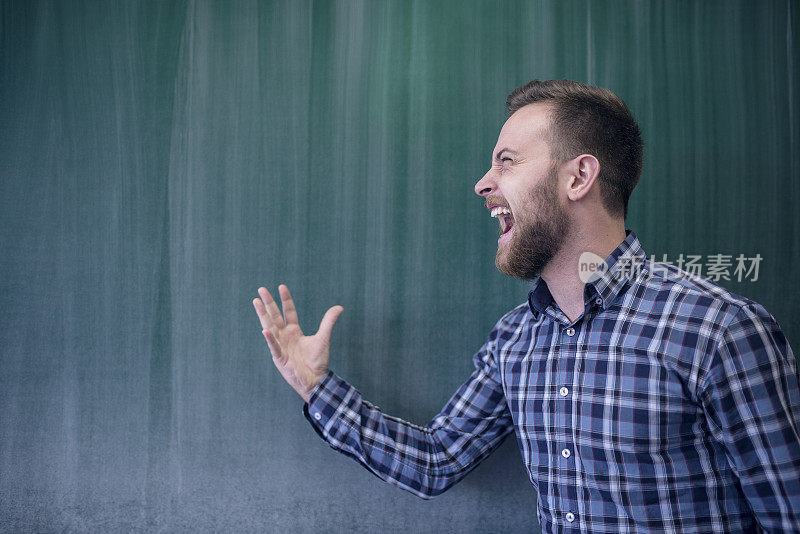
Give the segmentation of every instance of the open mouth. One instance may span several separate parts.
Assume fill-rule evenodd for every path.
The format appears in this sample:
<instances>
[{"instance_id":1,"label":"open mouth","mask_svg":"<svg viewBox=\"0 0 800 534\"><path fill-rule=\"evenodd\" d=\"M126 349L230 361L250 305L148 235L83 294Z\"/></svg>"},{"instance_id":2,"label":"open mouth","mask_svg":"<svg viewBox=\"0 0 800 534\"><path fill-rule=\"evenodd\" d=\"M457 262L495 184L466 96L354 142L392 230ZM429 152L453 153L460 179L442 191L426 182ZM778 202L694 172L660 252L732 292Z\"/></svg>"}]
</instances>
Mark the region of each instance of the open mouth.
<instances>
[{"instance_id":1,"label":"open mouth","mask_svg":"<svg viewBox=\"0 0 800 534\"><path fill-rule=\"evenodd\" d=\"M501 237L508 234L511 230L514 224L514 221L510 209L500 206L496 206L491 209L491 216L498 218L500 225L500 235Z\"/></svg>"}]
</instances>

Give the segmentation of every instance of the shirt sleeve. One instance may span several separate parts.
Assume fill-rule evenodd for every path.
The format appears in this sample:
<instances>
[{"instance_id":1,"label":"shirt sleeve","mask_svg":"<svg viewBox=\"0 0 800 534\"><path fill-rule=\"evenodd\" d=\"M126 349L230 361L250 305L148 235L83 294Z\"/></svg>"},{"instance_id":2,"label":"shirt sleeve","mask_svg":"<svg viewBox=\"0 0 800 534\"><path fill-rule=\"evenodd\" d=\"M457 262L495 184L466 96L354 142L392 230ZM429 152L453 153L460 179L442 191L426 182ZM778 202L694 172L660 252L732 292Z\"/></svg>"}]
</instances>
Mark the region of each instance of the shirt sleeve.
<instances>
[{"instance_id":1,"label":"shirt sleeve","mask_svg":"<svg viewBox=\"0 0 800 534\"><path fill-rule=\"evenodd\" d=\"M700 395L713 436L725 449L732 469L739 479L743 493L761 527L768 532L800 532L800 388L798 384L797 363L790 347L774 318L760 304L752 303L741 308L723 333L714 353L707 373L701 383Z\"/></svg>"},{"instance_id":2,"label":"shirt sleeve","mask_svg":"<svg viewBox=\"0 0 800 534\"><path fill-rule=\"evenodd\" d=\"M354 459L380 478L425 499L438 495L461 479L499 446L513 428L512 417L508 408L494 354L496 332L495 328L487 342L473 358L475 369L469 378L454 394L440 413L424 426L419 426L385 414L376 406L364 400L356 389L329 370L312 392L303 412L318 434L333 448Z\"/></svg>"}]
</instances>

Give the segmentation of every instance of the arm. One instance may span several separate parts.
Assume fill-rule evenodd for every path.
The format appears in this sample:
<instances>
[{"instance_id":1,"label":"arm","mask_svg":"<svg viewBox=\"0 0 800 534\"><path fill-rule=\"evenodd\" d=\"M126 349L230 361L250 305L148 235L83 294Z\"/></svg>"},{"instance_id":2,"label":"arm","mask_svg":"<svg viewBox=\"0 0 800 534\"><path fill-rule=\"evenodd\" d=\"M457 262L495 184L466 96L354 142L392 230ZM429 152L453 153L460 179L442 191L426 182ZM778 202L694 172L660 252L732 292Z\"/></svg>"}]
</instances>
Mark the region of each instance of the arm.
<instances>
[{"instance_id":1,"label":"arm","mask_svg":"<svg viewBox=\"0 0 800 534\"><path fill-rule=\"evenodd\" d=\"M514 427L503 391L495 355L497 328L493 330L486 343L474 357L475 370L438 415L425 426L418 426L384 414L377 407L362 399L358 391L328 369L328 343L331 331L321 328L316 336L327 331L324 354L316 361L325 363L316 368L323 373L314 384L301 381L307 376L313 377L315 373L303 371L313 352L299 349L299 344L278 328L277 308L266 290L260 291L263 302L257 299L254 304L265 329L265 335L275 362L284 377L305 400L304 413L320 436L333 448L353 458L382 479L423 498L429 498L441 493L461 479L499 446ZM287 306L288 291L282 285L281 292L286 324L296 320L293 303Z\"/></svg>"},{"instance_id":2,"label":"arm","mask_svg":"<svg viewBox=\"0 0 800 534\"><path fill-rule=\"evenodd\" d=\"M744 494L759 524L768 532L800 531L800 388L798 384L797 363L789 345L774 318L759 304L753 303L741 308L723 333L711 360L709 369L700 384L700 398L707 415L713 436L726 450L731 467L738 477Z\"/></svg>"},{"instance_id":3,"label":"arm","mask_svg":"<svg viewBox=\"0 0 800 534\"><path fill-rule=\"evenodd\" d=\"M377 407L361 398L357 390L329 371L312 394L303 411L320 436L333 448L353 458L382 479L423 498L429 498L440 494L464 477L500 445L513 428L511 417L502 388L492 352L492 339L474 357L475 369L469 378L454 394L440 413L424 426L419 426L385 414Z\"/></svg>"}]
</instances>

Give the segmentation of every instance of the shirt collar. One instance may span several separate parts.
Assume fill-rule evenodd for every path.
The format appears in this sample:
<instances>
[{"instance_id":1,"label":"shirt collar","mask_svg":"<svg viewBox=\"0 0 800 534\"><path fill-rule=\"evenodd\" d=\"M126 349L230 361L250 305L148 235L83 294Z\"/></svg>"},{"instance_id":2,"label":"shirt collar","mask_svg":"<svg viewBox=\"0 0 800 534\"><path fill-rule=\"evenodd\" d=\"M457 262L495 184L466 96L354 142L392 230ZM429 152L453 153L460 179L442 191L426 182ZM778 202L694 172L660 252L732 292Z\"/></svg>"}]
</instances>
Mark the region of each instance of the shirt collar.
<instances>
[{"instance_id":1,"label":"shirt collar","mask_svg":"<svg viewBox=\"0 0 800 534\"><path fill-rule=\"evenodd\" d=\"M584 287L584 299L585 305L599 297L602 301L597 303L603 310L613 303L619 295L625 291L636 274L642 269L642 265L646 255L634 231L626 229L626 237L614 251L604 260L602 265L589 278ZM538 276L533 283L533 287L529 294L528 305L535 319L549 307L553 302L553 298L545 281Z\"/></svg>"}]
</instances>

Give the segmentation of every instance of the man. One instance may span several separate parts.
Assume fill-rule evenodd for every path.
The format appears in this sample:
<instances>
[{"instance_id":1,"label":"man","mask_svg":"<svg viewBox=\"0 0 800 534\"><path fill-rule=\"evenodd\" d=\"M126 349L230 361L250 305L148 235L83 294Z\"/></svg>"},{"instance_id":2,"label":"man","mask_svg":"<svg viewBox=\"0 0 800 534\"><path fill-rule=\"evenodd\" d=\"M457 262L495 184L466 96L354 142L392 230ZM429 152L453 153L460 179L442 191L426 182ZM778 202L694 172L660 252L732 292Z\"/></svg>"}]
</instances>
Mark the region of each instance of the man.
<instances>
[{"instance_id":1,"label":"man","mask_svg":"<svg viewBox=\"0 0 800 534\"><path fill-rule=\"evenodd\" d=\"M509 117L500 133L490 169L474 187L501 226L495 264L505 274L534 281L528 301L502 317L474 358L475 370L433 421L422 427L385 415L328 368L330 334L342 307L328 309L315 336L303 336L288 288L279 286L284 314L264 287L254 302L274 362L285 379L305 399L304 413L321 437L383 479L426 499L440 493L465 476L514 431L531 481L539 493L538 517L544 532L591 531L743 532L757 529L800 532L800 393L794 356L776 321L761 305L671 266L649 262L634 232L625 229L628 199L642 172L642 143L638 127L626 105L610 91L565 80L534 81L512 92L507 101Z\"/></svg>"}]
</instances>

